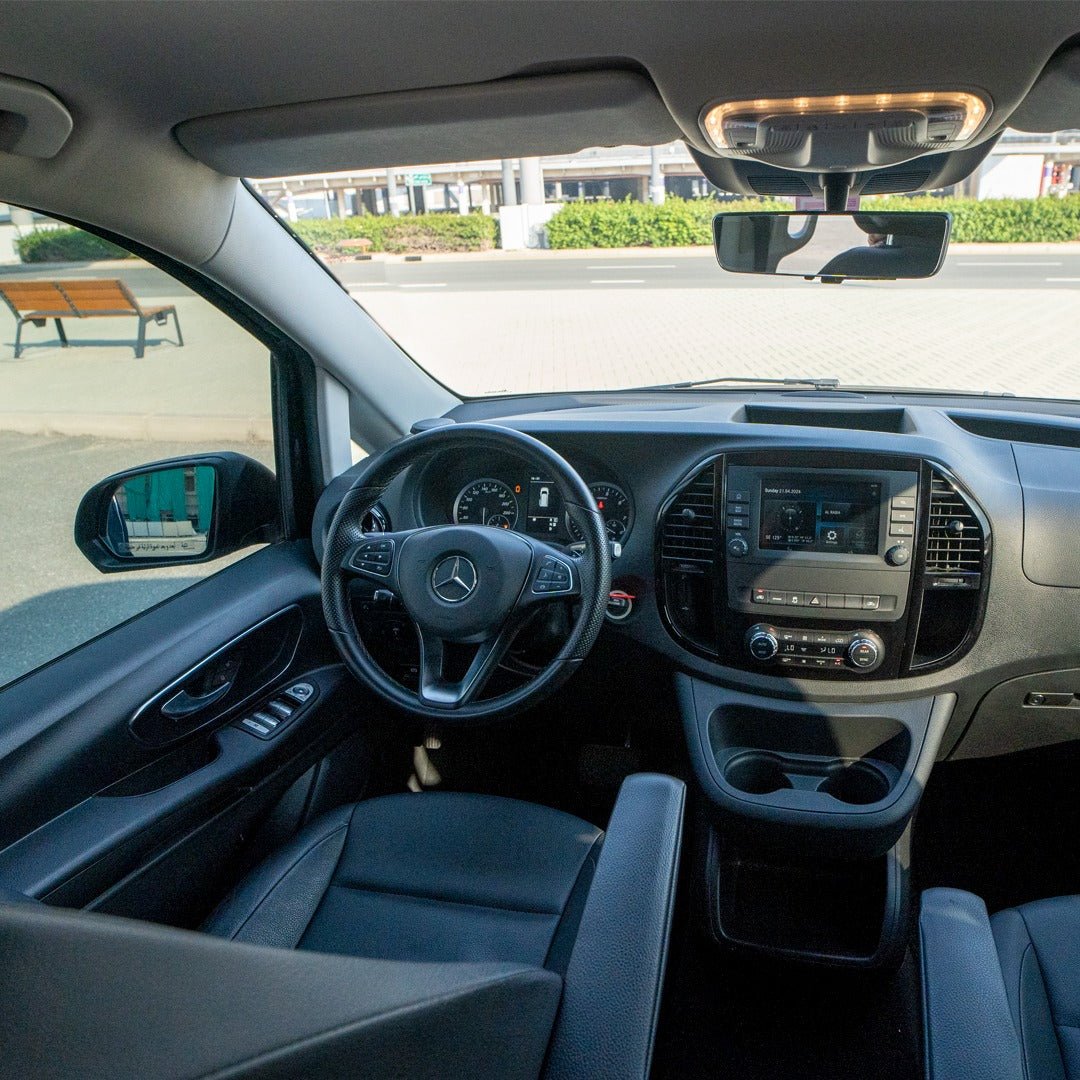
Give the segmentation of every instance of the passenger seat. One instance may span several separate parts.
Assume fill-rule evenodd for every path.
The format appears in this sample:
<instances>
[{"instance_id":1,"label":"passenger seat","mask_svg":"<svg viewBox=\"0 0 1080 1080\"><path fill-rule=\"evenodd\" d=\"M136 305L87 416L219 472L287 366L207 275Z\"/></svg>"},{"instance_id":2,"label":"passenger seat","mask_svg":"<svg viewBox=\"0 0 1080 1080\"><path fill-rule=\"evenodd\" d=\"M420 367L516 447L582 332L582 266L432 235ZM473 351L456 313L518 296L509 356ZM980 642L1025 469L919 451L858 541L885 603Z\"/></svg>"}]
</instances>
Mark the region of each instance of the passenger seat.
<instances>
[{"instance_id":1,"label":"passenger seat","mask_svg":"<svg viewBox=\"0 0 1080 1080\"><path fill-rule=\"evenodd\" d=\"M984 902L969 892L940 888L923 892L919 924L921 951L927 1080L1080 1080L1080 896L1067 896L1034 902L999 912L989 919Z\"/></svg>"}]
</instances>

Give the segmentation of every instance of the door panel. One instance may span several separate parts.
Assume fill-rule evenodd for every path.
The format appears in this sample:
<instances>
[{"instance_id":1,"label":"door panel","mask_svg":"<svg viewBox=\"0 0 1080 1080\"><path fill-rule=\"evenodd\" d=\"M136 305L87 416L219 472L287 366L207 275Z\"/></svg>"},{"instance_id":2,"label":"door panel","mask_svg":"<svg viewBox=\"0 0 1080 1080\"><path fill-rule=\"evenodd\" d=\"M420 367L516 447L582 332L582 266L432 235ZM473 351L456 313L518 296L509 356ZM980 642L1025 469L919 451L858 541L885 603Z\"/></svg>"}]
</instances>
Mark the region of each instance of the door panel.
<instances>
[{"instance_id":1,"label":"door panel","mask_svg":"<svg viewBox=\"0 0 1080 1080\"><path fill-rule=\"evenodd\" d=\"M358 689L339 666L322 618L318 572L308 542L289 542L265 548L6 688L0 695L0 883L52 903L183 922L206 898L249 832L294 780L351 732L359 709ZM231 652L239 657L228 692L194 712L155 746L133 736L131 719L178 697L198 665ZM271 738L235 724L300 680L313 686L313 695ZM188 697L208 694L196 677Z\"/></svg>"}]
</instances>

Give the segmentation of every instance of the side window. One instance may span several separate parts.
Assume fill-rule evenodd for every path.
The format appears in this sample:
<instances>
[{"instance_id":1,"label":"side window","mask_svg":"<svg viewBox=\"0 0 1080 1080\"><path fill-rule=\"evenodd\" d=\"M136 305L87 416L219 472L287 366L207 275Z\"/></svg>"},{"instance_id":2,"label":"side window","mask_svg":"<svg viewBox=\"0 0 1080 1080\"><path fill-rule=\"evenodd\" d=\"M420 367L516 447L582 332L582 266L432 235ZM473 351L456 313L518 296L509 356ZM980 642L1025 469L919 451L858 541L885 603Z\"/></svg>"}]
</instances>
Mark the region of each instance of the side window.
<instances>
[{"instance_id":1,"label":"side window","mask_svg":"<svg viewBox=\"0 0 1080 1080\"><path fill-rule=\"evenodd\" d=\"M77 508L88 489L111 474L169 457L232 450L274 469L268 349L216 308L160 270L94 236L0 203L0 682L2 686L250 553L253 548L204 563L102 575L81 553L72 537ZM196 524L206 513L205 482L197 490L155 493L154 516L165 520L165 534L191 529L185 514Z\"/></svg>"}]
</instances>

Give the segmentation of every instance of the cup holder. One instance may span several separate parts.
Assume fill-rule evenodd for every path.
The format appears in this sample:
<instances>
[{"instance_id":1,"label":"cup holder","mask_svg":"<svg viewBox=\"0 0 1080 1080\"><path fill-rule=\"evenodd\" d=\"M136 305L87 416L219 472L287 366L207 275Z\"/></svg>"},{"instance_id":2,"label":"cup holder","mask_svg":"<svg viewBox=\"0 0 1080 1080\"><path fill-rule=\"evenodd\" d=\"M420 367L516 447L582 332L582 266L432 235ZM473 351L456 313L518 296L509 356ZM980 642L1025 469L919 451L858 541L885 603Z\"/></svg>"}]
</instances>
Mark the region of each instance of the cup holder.
<instances>
[{"instance_id":1,"label":"cup holder","mask_svg":"<svg viewBox=\"0 0 1080 1080\"><path fill-rule=\"evenodd\" d=\"M853 805L868 805L884 799L889 794L890 782L882 771L865 761L856 761L849 763L838 763L816 790L829 795L841 802Z\"/></svg>"},{"instance_id":2,"label":"cup holder","mask_svg":"<svg viewBox=\"0 0 1080 1080\"><path fill-rule=\"evenodd\" d=\"M789 758L761 750L744 750L733 755L724 766L724 778L731 787L745 794L760 797L794 789L806 796L820 798L825 796L850 806L862 806L874 804L886 798L892 789L892 782L884 769L865 759L846 761L834 758Z\"/></svg>"},{"instance_id":3,"label":"cup holder","mask_svg":"<svg viewBox=\"0 0 1080 1080\"><path fill-rule=\"evenodd\" d=\"M747 753L736 756L729 762L725 771L725 778L731 786L745 793L753 795L765 795L779 790L792 788L792 782L784 772L780 761L771 755L759 753Z\"/></svg>"}]
</instances>

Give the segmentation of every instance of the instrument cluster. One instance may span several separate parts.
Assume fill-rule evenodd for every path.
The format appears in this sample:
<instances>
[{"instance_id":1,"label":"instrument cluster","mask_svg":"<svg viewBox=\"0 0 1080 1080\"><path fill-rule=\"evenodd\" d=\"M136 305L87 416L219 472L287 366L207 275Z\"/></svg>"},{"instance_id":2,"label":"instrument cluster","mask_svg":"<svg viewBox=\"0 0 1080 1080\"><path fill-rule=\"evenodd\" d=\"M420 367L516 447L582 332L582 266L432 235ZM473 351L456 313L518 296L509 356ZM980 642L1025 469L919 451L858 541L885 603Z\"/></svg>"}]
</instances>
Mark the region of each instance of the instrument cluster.
<instances>
[{"instance_id":1,"label":"instrument cluster","mask_svg":"<svg viewBox=\"0 0 1080 1080\"><path fill-rule=\"evenodd\" d=\"M515 469L515 462L471 462L472 469L466 474L460 462L454 467L430 470L424 479L420 499L420 518L430 525L443 521L514 530L568 544L580 543L585 539L570 518L557 485L549 478L531 473L526 465ZM616 543L625 543L633 524L633 505L625 488L609 479L589 483L589 489L603 517L609 538Z\"/></svg>"}]
</instances>

